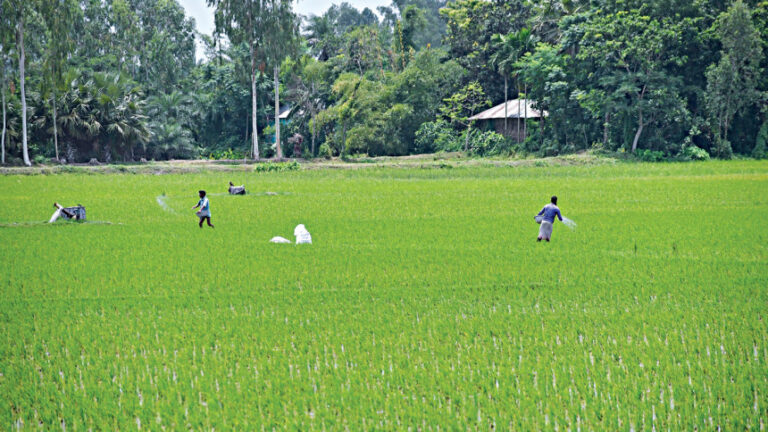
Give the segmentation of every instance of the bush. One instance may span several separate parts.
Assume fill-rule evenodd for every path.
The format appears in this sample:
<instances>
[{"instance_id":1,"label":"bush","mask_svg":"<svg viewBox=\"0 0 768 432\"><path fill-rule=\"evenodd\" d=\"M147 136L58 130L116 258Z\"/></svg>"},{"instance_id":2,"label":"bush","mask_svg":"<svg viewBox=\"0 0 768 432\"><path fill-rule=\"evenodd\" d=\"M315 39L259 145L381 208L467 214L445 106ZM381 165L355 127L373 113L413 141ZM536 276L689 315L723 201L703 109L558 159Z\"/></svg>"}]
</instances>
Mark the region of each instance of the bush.
<instances>
[{"instance_id":1,"label":"bush","mask_svg":"<svg viewBox=\"0 0 768 432\"><path fill-rule=\"evenodd\" d=\"M460 150L462 147L462 141L459 136L450 124L442 120L423 123L416 132L414 142L415 148L415 152L421 154L442 151L451 152Z\"/></svg>"},{"instance_id":2,"label":"bush","mask_svg":"<svg viewBox=\"0 0 768 432\"><path fill-rule=\"evenodd\" d=\"M333 152L331 148L328 143L324 143L319 147L318 152L318 156L327 159L331 159L333 155Z\"/></svg>"},{"instance_id":3,"label":"bush","mask_svg":"<svg viewBox=\"0 0 768 432\"><path fill-rule=\"evenodd\" d=\"M485 131L487 132L476 133L472 133L470 137L470 153L480 156L486 156L497 155L505 153L509 153L511 146L510 141L506 139L503 135L499 134L494 131Z\"/></svg>"},{"instance_id":4,"label":"bush","mask_svg":"<svg viewBox=\"0 0 768 432\"><path fill-rule=\"evenodd\" d=\"M647 162L660 162L664 160L665 156L664 152L645 149L639 149L635 151L635 156L642 161Z\"/></svg>"},{"instance_id":5,"label":"bush","mask_svg":"<svg viewBox=\"0 0 768 432\"><path fill-rule=\"evenodd\" d=\"M227 160L244 159L246 156L244 151L240 150L234 150L230 148L224 150L217 150L209 153L208 160Z\"/></svg>"},{"instance_id":6,"label":"bush","mask_svg":"<svg viewBox=\"0 0 768 432\"><path fill-rule=\"evenodd\" d=\"M716 139L714 147L713 152L716 156L722 159L730 159L733 155L732 145L729 141L720 139Z\"/></svg>"},{"instance_id":7,"label":"bush","mask_svg":"<svg viewBox=\"0 0 768 432\"><path fill-rule=\"evenodd\" d=\"M295 171L300 169L300 164L295 161L290 162L272 163L271 162L258 164L254 165L254 172L260 173L263 172L278 172Z\"/></svg>"},{"instance_id":8,"label":"bush","mask_svg":"<svg viewBox=\"0 0 768 432\"><path fill-rule=\"evenodd\" d=\"M686 147L683 153L684 158L691 160L697 161L704 160L709 160L710 156L708 152L701 148L694 145Z\"/></svg>"},{"instance_id":9,"label":"bush","mask_svg":"<svg viewBox=\"0 0 768 432\"><path fill-rule=\"evenodd\" d=\"M761 127L757 137L755 146L752 153L752 156L757 159L763 159L768 158L768 120L766 120Z\"/></svg>"}]
</instances>

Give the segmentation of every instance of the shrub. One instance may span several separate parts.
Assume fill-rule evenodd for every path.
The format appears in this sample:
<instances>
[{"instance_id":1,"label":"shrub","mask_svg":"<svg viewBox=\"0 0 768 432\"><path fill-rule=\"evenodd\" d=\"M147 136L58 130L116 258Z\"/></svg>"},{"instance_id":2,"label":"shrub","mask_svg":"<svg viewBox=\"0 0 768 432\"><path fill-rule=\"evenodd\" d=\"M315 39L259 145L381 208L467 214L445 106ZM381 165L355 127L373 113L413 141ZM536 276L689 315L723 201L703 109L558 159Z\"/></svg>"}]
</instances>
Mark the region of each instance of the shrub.
<instances>
[{"instance_id":1,"label":"shrub","mask_svg":"<svg viewBox=\"0 0 768 432\"><path fill-rule=\"evenodd\" d=\"M333 152L331 148L328 143L324 143L319 147L318 152L318 156L327 159L331 159L333 155Z\"/></svg>"},{"instance_id":2,"label":"shrub","mask_svg":"<svg viewBox=\"0 0 768 432\"><path fill-rule=\"evenodd\" d=\"M683 156L687 159L696 161L705 160L709 160L710 156L708 152L702 148L692 145L685 148L683 152Z\"/></svg>"},{"instance_id":3,"label":"shrub","mask_svg":"<svg viewBox=\"0 0 768 432\"><path fill-rule=\"evenodd\" d=\"M234 150L230 148L224 150L216 150L210 153L207 159L214 160L226 160L245 159L245 152L241 150Z\"/></svg>"},{"instance_id":4,"label":"shrub","mask_svg":"<svg viewBox=\"0 0 768 432\"><path fill-rule=\"evenodd\" d=\"M449 152L461 150L462 141L456 132L450 124L442 120L436 121L423 123L416 132L414 141L416 153L431 153L439 151L445 151Z\"/></svg>"},{"instance_id":5,"label":"shrub","mask_svg":"<svg viewBox=\"0 0 768 432\"><path fill-rule=\"evenodd\" d=\"M757 137L755 146L752 153L752 156L757 159L761 159L768 158L768 120L766 120L761 127Z\"/></svg>"},{"instance_id":6,"label":"shrub","mask_svg":"<svg viewBox=\"0 0 768 432\"><path fill-rule=\"evenodd\" d=\"M714 147L713 152L716 156L722 159L730 159L733 155L732 145L728 140L716 139Z\"/></svg>"},{"instance_id":7,"label":"shrub","mask_svg":"<svg viewBox=\"0 0 768 432\"><path fill-rule=\"evenodd\" d=\"M656 151L647 149L637 149L635 155L636 157L642 161L647 162L660 162L664 160L665 156L664 152L660 151Z\"/></svg>"},{"instance_id":8,"label":"shrub","mask_svg":"<svg viewBox=\"0 0 768 432\"><path fill-rule=\"evenodd\" d=\"M293 162L289 162L271 163L272 162L257 164L254 167L254 172L260 173L263 172L278 172L295 171L300 169L301 165L295 161L291 161Z\"/></svg>"},{"instance_id":9,"label":"shrub","mask_svg":"<svg viewBox=\"0 0 768 432\"><path fill-rule=\"evenodd\" d=\"M493 131L488 131L470 135L470 153L481 156L485 156L496 155L504 153L508 153L511 147L510 142L504 136Z\"/></svg>"}]
</instances>

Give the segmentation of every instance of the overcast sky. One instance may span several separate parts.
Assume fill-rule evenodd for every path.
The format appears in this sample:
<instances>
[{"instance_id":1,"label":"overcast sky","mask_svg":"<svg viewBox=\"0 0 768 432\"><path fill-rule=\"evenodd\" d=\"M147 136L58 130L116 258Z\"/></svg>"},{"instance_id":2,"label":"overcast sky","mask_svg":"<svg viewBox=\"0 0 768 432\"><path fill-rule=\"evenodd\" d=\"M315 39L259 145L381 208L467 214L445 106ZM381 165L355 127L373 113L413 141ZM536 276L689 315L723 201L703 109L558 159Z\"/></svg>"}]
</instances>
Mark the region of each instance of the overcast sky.
<instances>
[{"instance_id":1,"label":"overcast sky","mask_svg":"<svg viewBox=\"0 0 768 432\"><path fill-rule=\"evenodd\" d=\"M193 17L196 22L197 28L201 33L210 35L214 31L213 13L212 9L206 6L206 0L178 0L181 5L186 9L187 15ZM326 10L333 4L338 4L345 0L299 0L295 4L295 10L298 14L307 15L313 14L318 15L322 13ZM391 0L346 0L351 5L361 10L369 6L375 13L378 6L387 6L391 4ZM202 52L199 44L197 55L198 59L202 58Z\"/></svg>"}]
</instances>

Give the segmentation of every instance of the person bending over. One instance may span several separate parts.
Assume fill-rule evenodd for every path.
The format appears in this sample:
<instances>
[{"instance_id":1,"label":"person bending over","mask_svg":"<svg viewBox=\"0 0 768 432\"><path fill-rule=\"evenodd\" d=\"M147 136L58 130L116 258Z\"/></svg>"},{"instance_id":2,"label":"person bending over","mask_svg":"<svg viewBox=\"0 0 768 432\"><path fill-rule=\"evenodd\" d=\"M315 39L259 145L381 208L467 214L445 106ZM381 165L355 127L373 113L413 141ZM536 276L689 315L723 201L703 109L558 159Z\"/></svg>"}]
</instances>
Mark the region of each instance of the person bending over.
<instances>
[{"instance_id":1,"label":"person bending over","mask_svg":"<svg viewBox=\"0 0 768 432\"><path fill-rule=\"evenodd\" d=\"M542 217L541 223L537 240L539 242L543 239L549 242L551 238L553 228L553 224L556 216L562 223L563 219L560 210L557 205L557 196L552 196L550 204L545 205L537 215Z\"/></svg>"},{"instance_id":2,"label":"person bending over","mask_svg":"<svg viewBox=\"0 0 768 432\"><path fill-rule=\"evenodd\" d=\"M200 199L197 205L192 208L193 209L199 208L201 209L195 213L199 218L199 227L202 228L203 226L203 222L207 220L207 225L214 229L214 227L211 223L211 219L210 206L209 201L204 190L200 190L199 195Z\"/></svg>"}]
</instances>

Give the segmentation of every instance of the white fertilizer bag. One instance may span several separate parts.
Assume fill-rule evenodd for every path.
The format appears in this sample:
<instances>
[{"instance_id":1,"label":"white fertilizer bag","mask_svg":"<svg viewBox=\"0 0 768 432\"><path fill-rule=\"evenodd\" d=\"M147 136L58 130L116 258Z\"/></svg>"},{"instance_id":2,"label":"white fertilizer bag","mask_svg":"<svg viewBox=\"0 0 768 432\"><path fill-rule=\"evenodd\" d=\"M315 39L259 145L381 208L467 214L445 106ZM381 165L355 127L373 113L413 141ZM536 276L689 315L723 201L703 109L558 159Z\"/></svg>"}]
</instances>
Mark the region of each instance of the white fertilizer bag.
<instances>
[{"instance_id":1,"label":"white fertilizer bag","mask_svg":"<svg viewBox=\"0 0 768 432\"><path fill-rule=\"evenodd\" d=\"M57 221L61 214L62 210L57 208L57 209L53 214L49 221L49 223L53 223Z\"/></svg>"},{"instance_id":2,"label":"white fertilizer bag","mask_svg":"<svg viewBox=\"0 0 768 432\"><path fill-rule=\"evenodd\" d=\"M312 242L311 236L309 232L308 232L303 224L300 224L295 227L294 234L296 238L296 244L311 244Z\"/></svg>"},{"instance_id":3,"label":"white fertilizer bag","mask_svg":"<svg viewBox=\"0 0 768 432\"><path fill-rule=\"evenodd\" d=\"M270 243L285 244L289 244L292 242L291 241L285 238L278 236L277 236L270 239Z\"/></svg>"}]
</instances>

